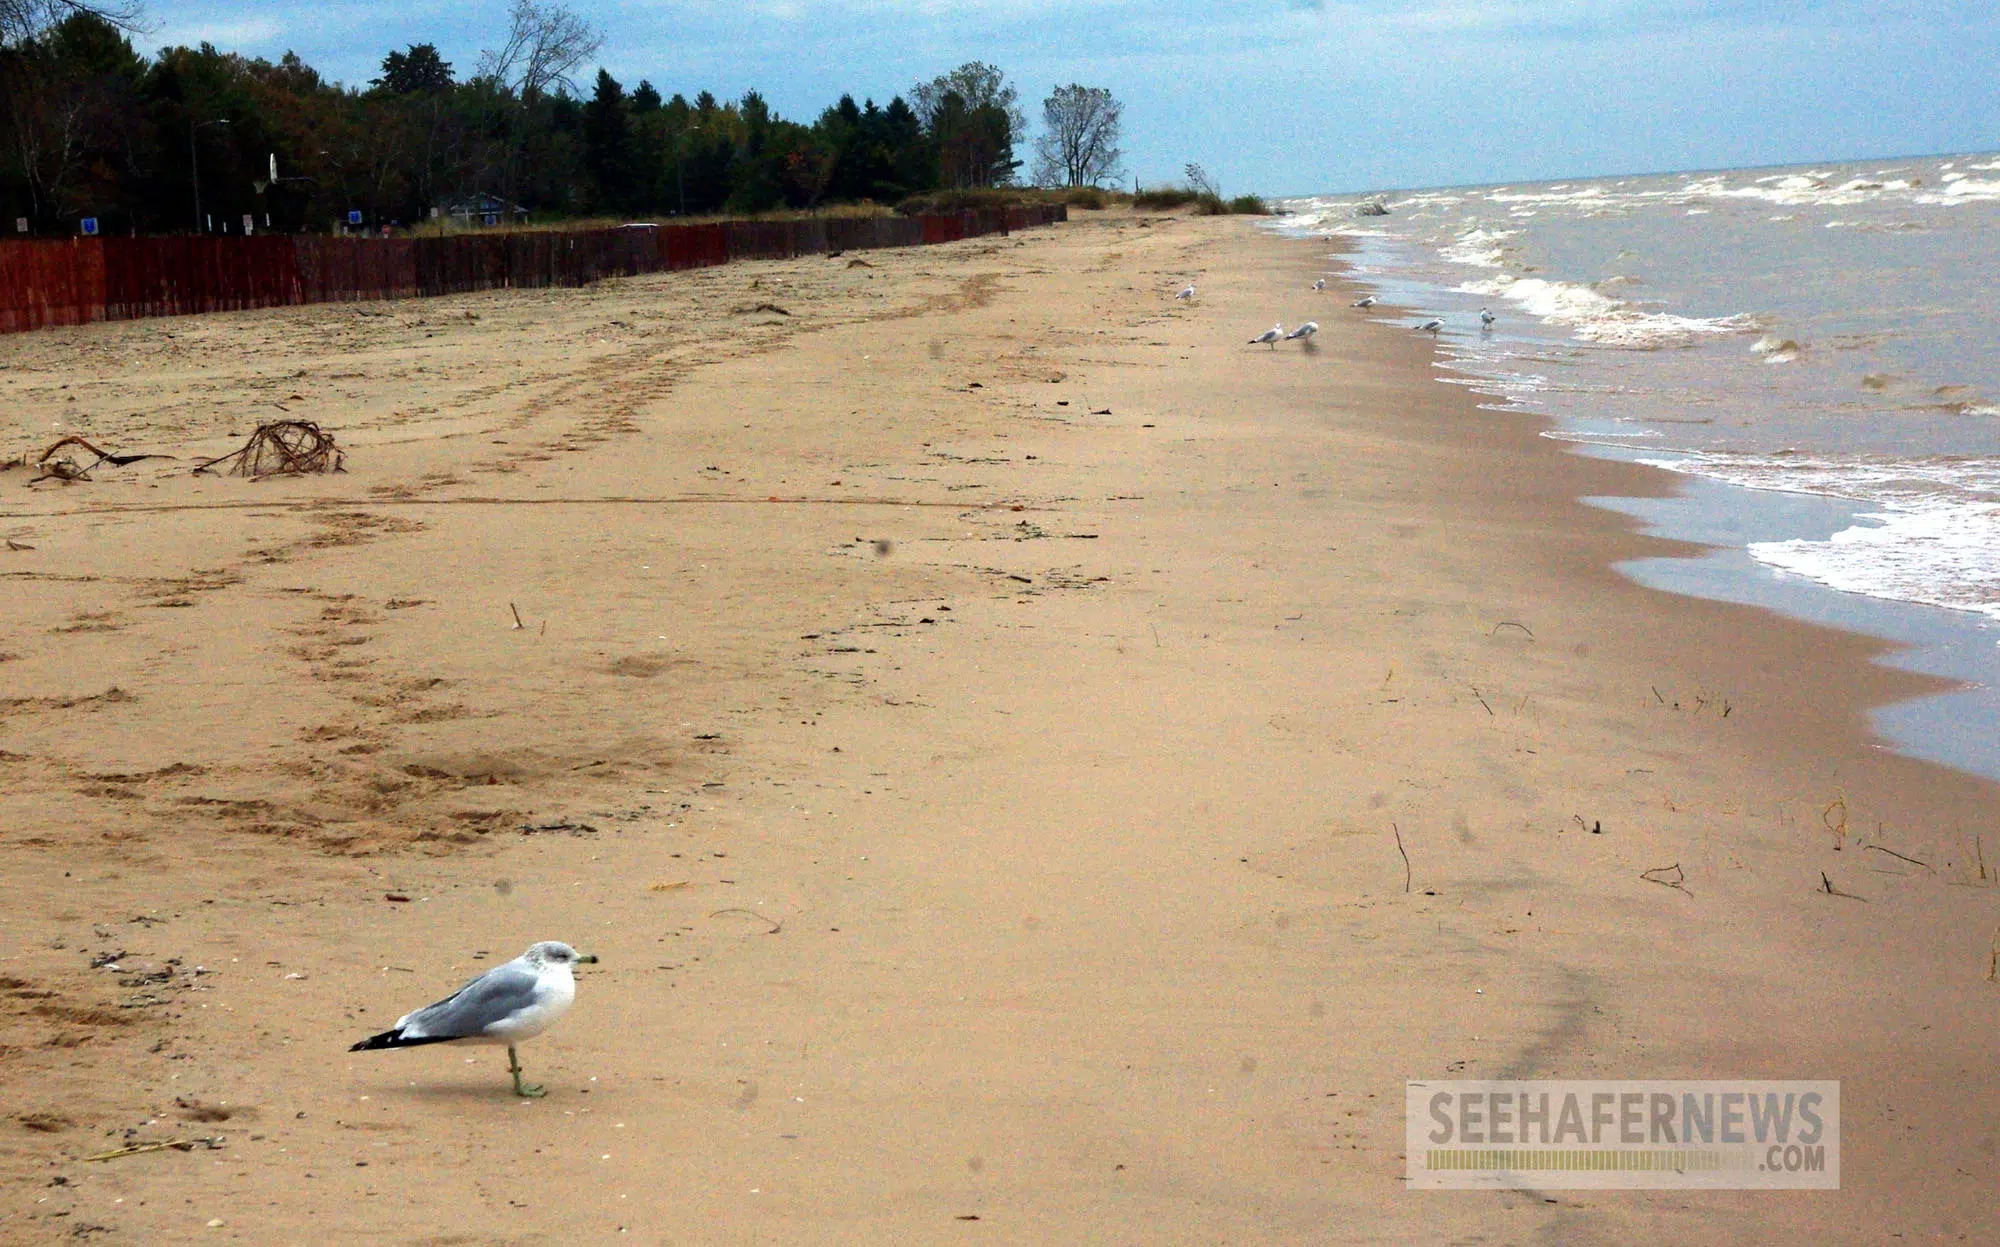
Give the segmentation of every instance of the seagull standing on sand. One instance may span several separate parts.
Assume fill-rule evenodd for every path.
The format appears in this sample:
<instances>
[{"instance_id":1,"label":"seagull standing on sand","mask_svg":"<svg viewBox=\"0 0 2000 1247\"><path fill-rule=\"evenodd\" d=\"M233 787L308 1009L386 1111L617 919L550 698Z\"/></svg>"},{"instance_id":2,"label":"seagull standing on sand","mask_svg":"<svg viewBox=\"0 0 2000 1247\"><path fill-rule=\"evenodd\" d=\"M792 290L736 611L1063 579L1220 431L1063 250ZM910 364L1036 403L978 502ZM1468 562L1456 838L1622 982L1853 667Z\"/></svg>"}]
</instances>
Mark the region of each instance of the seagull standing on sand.
<instances>
[{"instance_id":1,"label":"seagull standing on sand","mask_svg":"<svg viewBox=\"0 0 2000 1247\"><path fill-rule=\"evenodd\" d=\"M1275 345L1284 335L1282 324L1278 323L1257 337L1249 340L1248 344L1267 344L1275 351Z\"/></svg>"},{"instance_id":2,"label":"seagull standing on sand","mask_svg":"<svg viewBox=\"0 0 2000 1247\"><path fill-rule=\"evenodd\" d=\"M1371 308L1375 305L1377 301L1375 297L1371 295L1363 298L1355 302L1352 306L1356 308Z\"/></svg>"},{"instance_id":3,"label":"seagull standing on sand","mask_svg":"<svg viewBox=\"0 0 2000 1247\"><path fill-rule=\"evenodd\" d=\"M1326 280L1322 278L1315 281L1311 289L1317 292L1325 290L1326 284Z\"/></svg>"},{"instance_id":4,"label":"seagull standing on sand","mask_svg":"<svg viewBox=\"0 0 2000 1247\"><path fill-rule=\"evenodd\" d=\"M1428 320L1416 327L1417 331L1429 331L1435 336L1440 332L1443 325L1442 320L1433 318Z\"/></svg>"},{"instance_id":5,"label":"seagull standing on sand","mask_svg":"<svg viewBox=\"0 0 2000 1247\"><path fill-rule=\"evenodd\" d=\"M1308 321L1298 327L1284 336L1284 341L1302 340L1307 339L1317 332L1319 327L1316 322Z\"/></svg>"},{"instance_id":6,"label":"seagull standing on sand","mask_svg":"<svg viewBox=\"0 0 2000 1247\"><path fill-rule=\"evenodd\" d=\"M1487 329L1491 329L1497 318L1488 308L1482 308L1480 314L1480 318L1483 328Z\"/></svg>"},{"instance_id":7,"label":"seagull standing on sand","mask_svg":"<svg viewBox=\"0 0 2000 1247\"><path fill-rule=\"evenodd\" d=\"M1195 284L1191 283L1176 294L1175 299L1178 301L1184 301L1191 300L1195 294L1196 289Z\"/></svg>"},{"instance_id":8,"label":"seagull standing on sand","mask_svg":"<svg viewBox=\"0 0 2000 1247\"><path fill-rule=\"evenodd\" d=\"M568 1009L575 998L574 964L598 962L597 956L580 954L570 946L553 940L534 943L523 955L474 979L448 998L403 1016L391 1029L351 1045L350 1052L450 1042L506 1045L515 1095L534 1099L546 1093L541 1085L523 1085L515 1045L542 1033Z\"/></svg>"}]
</instances>

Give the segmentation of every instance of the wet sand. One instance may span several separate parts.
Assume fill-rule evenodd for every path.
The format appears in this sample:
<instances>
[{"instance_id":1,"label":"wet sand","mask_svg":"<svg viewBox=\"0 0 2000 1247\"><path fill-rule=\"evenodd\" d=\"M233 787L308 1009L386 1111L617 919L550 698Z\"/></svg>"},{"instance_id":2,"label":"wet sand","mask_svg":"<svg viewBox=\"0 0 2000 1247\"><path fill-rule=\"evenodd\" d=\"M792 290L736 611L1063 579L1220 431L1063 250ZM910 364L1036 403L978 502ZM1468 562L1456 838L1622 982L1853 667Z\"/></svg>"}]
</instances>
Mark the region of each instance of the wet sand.
<instances>
[{"instance_id":1,"label":"wet sand","mask_svg":"<svg viewBox=\"0 0 2000 1247\"><path fill-rule=\"evenodd\" d=\"M1867 662L1875 642L1630 584L1611 565L1675 549L1574 498L1665 489L1651 471L1574 456L1434 377L1429 341L1349 312L1322 243L1275 240L1237 221L1087 215L1064 227L934 249L742 266L548 291L100 326L0 339L0 461L77 430L113 450L175 453L63 486L0 471L0 866L10 883L0 964L0 1239L117 1241L376 1242L1167 1241L1808 1242L1986 1236L2000 1117L1990 1058L2000 842L1993 785L1891 754L1865 735L1865 707L1935 686ZM1841 1078L1842 1192L1435 1195L1403 1189L1403 1081L1448 1076ZM573 1013L521 1054L547 1099L516 1102L496 1048L347 1053L346 1046L544 937L593 951ZM255 482L185 473L275 414L320 420L349 452L344 476ZM1321 324L1313 351L1243 346L1275 317ZM97 1162L80 1158L160 1139L196 1143ZM1677 863L1685 893L1639 877Z\"/></svg>"}]
</instances>

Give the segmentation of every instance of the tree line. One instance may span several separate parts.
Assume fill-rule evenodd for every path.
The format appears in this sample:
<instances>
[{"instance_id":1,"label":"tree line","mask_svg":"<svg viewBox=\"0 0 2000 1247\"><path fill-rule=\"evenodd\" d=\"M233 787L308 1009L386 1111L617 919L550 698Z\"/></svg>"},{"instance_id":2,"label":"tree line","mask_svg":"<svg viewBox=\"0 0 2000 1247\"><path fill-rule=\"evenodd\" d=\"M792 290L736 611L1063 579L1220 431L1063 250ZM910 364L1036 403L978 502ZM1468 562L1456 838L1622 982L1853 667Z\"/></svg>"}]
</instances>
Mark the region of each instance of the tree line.
<instances>
[{"instance_id":1,"label":"tree line","mask_svg":"<svg viewBox=\"0 0 2000 1247\"><path fill-rule=\"evenodd\" d=\"M997 67L972 61L880 104L844 95L808 124L780 117L757 91L726 102L709 93L665 95L647 79L629 87L604 70L576 81L603 41L590 24L555 0L512 0L506 39L464 74L428 42L390 52L366 86L334 84L290 52L275 62L199 47L170 47L146 58L131 43L136 11L65 0L0 0L0 237L12 236L17 218L37 234L74 234L87 216L105 233L240 232L246 217L258 231L297 232L343 228L353 212L365 227L427 223L435 212L559 217L747 213L864 201L890 205L924 193L1019 185L1026 123L1016 89ZM1046 185L1096 186L1118 176L1119 107L1107 90L1071 85L1048 97L1033 178Z\"/></svg>"}]
</instances>

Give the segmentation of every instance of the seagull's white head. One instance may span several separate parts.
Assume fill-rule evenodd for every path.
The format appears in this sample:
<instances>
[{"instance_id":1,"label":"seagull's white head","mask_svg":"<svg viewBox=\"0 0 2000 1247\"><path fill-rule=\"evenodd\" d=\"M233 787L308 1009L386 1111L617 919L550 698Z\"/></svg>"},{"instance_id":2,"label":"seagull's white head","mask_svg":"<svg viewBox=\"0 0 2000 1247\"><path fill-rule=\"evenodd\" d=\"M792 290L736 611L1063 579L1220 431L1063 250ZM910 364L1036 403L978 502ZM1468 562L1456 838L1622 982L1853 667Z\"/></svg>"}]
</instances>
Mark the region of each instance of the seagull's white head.
<instances>
[{"instance_id":1,"label":"seagull's white head","mask_svg":"<svg viewBox=\"0 0 2000 1247\"><path fill-rule=\"evenodd\" d=\"M523 955L523 959L538 968L554 966L573 966L580 963L596 963L599 959L593 955L580 954L572 947L559 941L543 941L530 946Z\"/></svg>"}]
</instances>

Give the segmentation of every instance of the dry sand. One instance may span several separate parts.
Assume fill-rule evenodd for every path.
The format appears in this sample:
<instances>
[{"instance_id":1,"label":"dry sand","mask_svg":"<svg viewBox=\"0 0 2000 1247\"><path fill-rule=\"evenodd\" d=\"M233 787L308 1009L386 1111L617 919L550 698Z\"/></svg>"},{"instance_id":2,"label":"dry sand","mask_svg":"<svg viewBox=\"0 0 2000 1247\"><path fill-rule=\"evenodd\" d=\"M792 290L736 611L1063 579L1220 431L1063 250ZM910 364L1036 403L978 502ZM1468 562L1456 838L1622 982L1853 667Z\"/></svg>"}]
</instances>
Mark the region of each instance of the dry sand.
<instances>
[{"instance_id":1,"label":"dry sand","mask_svg":"<svg viewBox=\"0 0 2000 1247\"><path fill-rule=\"evenodd\" d=\"M2000 900L1993 786L1890 754L1866 736L1862 708L1927 686L1867 662L1871 642L1633 586L1608 568L1668 548L1574 497L1661 489L1647 471L1574 457L1433 377L1429 342L1308 291L1327 244L1274 240L1240 221L1100 216L1008 239L618 281L600 287L98 326L0 339L0 460L77 430L115 450L176 453L66 485L0 481L0 1215L0 1242L1698 1242L1992 1241L2000 1103L1990 1051L2000 987L1986 981ZM1837 1193L1421 1193L1403 1189L1403 1080L1464 1076L1841 1078L1845 1189ZM495 1048L347 1054L346 1045L543 937L597 952L570 1017L521 1052L547 1099L517 1103ZM258 482L186 474L282 408L331 427L349 453L345 476ZM1242 346L1274 317L1321 322L1313 352ZM81 1157L168 1138L214 1142L94 1162ZM1687 893L1639 878L1677 863Z\"/></svg>"}]
</instances>

